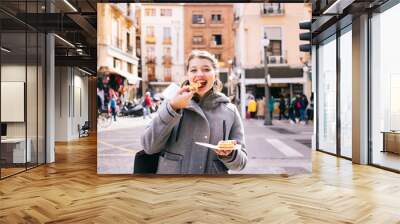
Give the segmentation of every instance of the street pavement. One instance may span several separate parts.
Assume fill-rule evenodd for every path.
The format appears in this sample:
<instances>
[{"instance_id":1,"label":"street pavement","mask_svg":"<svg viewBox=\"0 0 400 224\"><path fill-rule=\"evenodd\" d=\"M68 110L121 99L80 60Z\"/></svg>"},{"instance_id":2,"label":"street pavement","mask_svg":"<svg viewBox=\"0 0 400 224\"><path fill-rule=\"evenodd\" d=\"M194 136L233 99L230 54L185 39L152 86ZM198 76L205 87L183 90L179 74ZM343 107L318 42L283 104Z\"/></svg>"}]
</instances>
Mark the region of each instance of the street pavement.
<instances>
[{"instance_id":1,"label":"street pavement","mask_svg":"<svg viewBox=\"0 0 400 224\"><path fill-rule=\"evenodd\" d=\"M286 120L273 120L273 126L264 126L263 120L247 119L244 122L246 147L248 154L248 162L245 168L241 171L231 171L232 174L294 174L311 172L311 138L313 130L312 124L305 125L299 124L291 124ZM119 118L108 127L98 130L98 174L133 174L134 154L141 150L140 137L144 130L151 120L140 117L132 118ZM152 114L153 117L158 114Z\"/></svg>"}]
</instances>

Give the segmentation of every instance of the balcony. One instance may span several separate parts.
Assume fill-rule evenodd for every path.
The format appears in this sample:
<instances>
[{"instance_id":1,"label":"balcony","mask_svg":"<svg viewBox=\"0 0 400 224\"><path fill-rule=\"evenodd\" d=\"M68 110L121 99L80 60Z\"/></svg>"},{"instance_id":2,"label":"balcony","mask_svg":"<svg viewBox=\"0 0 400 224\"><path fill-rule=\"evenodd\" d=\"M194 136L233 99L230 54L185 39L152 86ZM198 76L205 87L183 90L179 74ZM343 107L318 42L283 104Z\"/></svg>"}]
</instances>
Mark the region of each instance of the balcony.
<instances>
[{"instance_id":1,"label":"balcony","mask_svg":"<svg viewBox=\"0 0 400 224\"><path fill-rule=\"evenodd\" d=\"M156 39L155 36L147 36L145 41L147 45L148 44L155 44L156 43Z\"/></svg>"},{"instance_id":2,"label":"balcony","mask_svg":"<svg viewBox=\"0 0 400 224\"><path fill-rule=\"evenodd\" d=\"M261 15L264 16L277 16L284 15L284 11L283 4L281 3L264 3L261 9Z\"/></svg>"},{"instance_id":3,"label":"balcony","mask_svg":"<svg viewBox=\"0 0 400 224\"><path fill-rule=\"evenodd\" d=\"M146 56L145 59L145 63L148 64L156 64L156 58L153 56Z\"/></svg>"},{"instance_id":4,"label":"balcony","mask_svg":"<svg viewBox=\"0 0 400 224\"><path fill-rule=\"evenodd\" d=\"M171 45L172 44L172 40L171 37L167 37L169 38L164 38L163 43L165 45Z\"/></svg>"},{"instance_id":5,"label":"balcony","mask_svg":"<svg viewBox=\"0 0 400 224\"><path fill-rule=\"evenodd\" d=\"M287 64L287 59L285 57L281 56L268 56L267 59L268 64Z\"/></svg>"}]
</instances>

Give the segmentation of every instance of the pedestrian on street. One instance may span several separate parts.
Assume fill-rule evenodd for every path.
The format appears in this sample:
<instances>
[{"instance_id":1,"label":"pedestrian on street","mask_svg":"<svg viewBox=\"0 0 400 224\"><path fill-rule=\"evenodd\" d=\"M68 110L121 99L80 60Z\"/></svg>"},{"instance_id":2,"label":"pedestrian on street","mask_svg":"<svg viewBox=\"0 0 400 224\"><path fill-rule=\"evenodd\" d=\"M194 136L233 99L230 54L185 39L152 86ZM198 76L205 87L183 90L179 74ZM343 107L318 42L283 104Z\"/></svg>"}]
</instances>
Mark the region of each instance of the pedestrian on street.
<instances>
[{"instance_id":1,"label":"pedestrian on street","mask_svg":"<svg viewBox=\"0 0 400 224\"><path fill-rule=\"evenodd\" d=\"M114 121L116 121L117 107L117 100L115 94L113 94L110 100L110 108L113 118Z\"/></svg>"},{"instance_id":2,"label":"pedestrian on street","mask_svg":"<svg viewBox=\"0 0 400 224\"><path fill-rule=\"evenodd\" d=\"M151 119L152 118L151 114L152 100L151 102L150 92L146 92L144 97L143 108L143 117L145 120L148 115Z\"/></svg>"},{"instance_id":3,"label":"pedestrian on street","mask_svg":"<svg viewBox=\"0 0 400 224\"><path fill-rule=\"evenodd\" d=\"M286 109L286 102L283 96L284 95L281 95L279 103L279 120L281 120L282 116L285 120L286 119L288 118L285 113Z\"/></svg>"},{"instance_id":4,"label":"pedestrian on street","mask_svg":"<svg viewBox=\"0 0 400 224\"><path fill-rule=\"evenodd\" d=\"M275 108L275 100L273 96L270 96L269 103L269 108L270 118L272 121L273 117L273 113Z\"/></svg>"},{"instance_id":5,"label":"pedestrian on street","mask_svg":"<svg viewBox=\"0 0 400 224\"><path fill-rule=\"evenodd\" d=\"M248 108L248 112L250 113L250 117L252 118L256 118L255 117L257 110L257 104L255 100L254 99L250 99L249 101Z\"/></svg>"},{"instance_id":6,"label":"pedestrian on street","mask_svg":"<svg viewBox=\"0 0 400 224\"><path fill-rule=\"evenodd\" d=\"M257 118L260 119L264 119L265 113L265 97L262 97L264 98L258 100L257 103Z\"/></svg>"},{"instance_id":7,"label":"pedestrian on street","mask_svg":"<svg viewBox=\"0 0 400 224\"><path fill-rule=\"evenodd\" d=\"M305 94L302 94L300 100L301 106L299 110L300 114L300 120L301 124L305 124L306 122L306 110L308 106L309 103Z\"/></svg>"},{"instance_id":8,"label":"pedestrian on street","mask_svg":"<svg viewBox=\"0 0 400 224\"><path fill-rule=\"evenodd\" d=\"M300 110L302 107L302 105L300 95L296 95L296 97L294 107L295 115L296 119L296 123L298 123L299 122L301 117Z\"/></svg>"},{"instance_id":9,"label":"pedestrian on street","mask_svg":"<svg viewBox=\"0 0 400 224\"><path fill-rule=\"evenodd\" d=\"M247 162L247 153L245 148L243 124L236 106L229 102L228 98L220 92L222 84L217 78L218 62L213 55L206 51L193 50L190 54L186 64L187 79L176 96L162 104L157 115L146 129L141 139L144 150L147 154L160 153L157 170L157 174L227 174L229 170L240 170L244 168ZM227 147L211 150L194 142L201 142L217 145L222 140L235 140L242 148L234 150L234 142Z\"/></svg>"},{"instance_id":10,"label":"pedestrian on street","mask_svg":"<svg viewBox=\"0 0 400 224\"><path fill-rule=\"evenodd\" d=\"M290 102L289 106L289 110L288 110L290 122L291 124L295 124L296 123L295 114L295 107L296 99L294 96Z\"/></svg>"},{"instance_id":11,"label":"pedestrian on street","mask_svg":"<svg viewBox=\"0 0 400 224\"><path fill-rule=\"evenodd\" d=\"M309 108L307 110L307 121L309 120L313 121L314 106L313 93L312 93L310 97L310 101Z\"/></svg>"}]
</instances>

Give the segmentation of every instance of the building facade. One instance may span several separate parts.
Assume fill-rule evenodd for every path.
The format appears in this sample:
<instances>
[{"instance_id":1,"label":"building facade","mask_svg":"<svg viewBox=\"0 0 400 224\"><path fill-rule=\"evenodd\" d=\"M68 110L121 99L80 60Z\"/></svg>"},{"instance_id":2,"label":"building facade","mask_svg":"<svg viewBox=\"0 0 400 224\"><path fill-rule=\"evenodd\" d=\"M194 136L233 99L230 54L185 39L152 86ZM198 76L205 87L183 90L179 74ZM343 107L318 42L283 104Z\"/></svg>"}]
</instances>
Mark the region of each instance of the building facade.
<instances>
[{"instance_id":1,"label":"building facade","mask_svg":"<svg viewBox=\"0 0 400 224\"><path fill-rule=\"evenodd\" d=\"M246 78L246 92L250 92L257 98L264 96L265 75L264 72L265 49L267 49L267 61L271 78L271 95L275 97L305 93L309 97L311 94L311 80L308 71L310 55L299 51L299 46L301 42L299 38L300 31L299 26L299 22L311 19L311 5L298 3L296 4L272 3L257 3L252 4L235 4L235 21L234 25L235 35L235 69L237 76L241 73L245 74ZM269 46L264 47L267 41Z\"/></svg>"},{"instance_id":2,"label":"building facade","mask_svg":"<svg viewBox=\"0 0 400 224\"><path fill-rule=\"evenodd\" d=\"M183 40L184 36L183 25L183 8L182 4L141 4L141 39L142 73L144 84L144 90L149 90L153 93L157 93L173 82L180 83L184 78L184 58L183 51L184 47Z\"/></svg>"},{"instance_id":3,"label":"building facade","mask_svg":"<svg viewBox=\"0 0 400 224\"><path fill-rule=\"evenodd\" d=\"M98 36L97 63L99 69L107 69L115 72L127 78L129 84L133 85L133 89L130 88L131 91L130 98L136 98L136 90L139 86L138 69L138 64L139 60L137 56L136 47L136 31L137 23L135 15L135 5L130 3L125 4L98 4L97 8L98 20L97 30Z\"/></svg>"},{"instance_id":4,"label":"building facade","mask_svg":"<svg viewBox=\"0 0 400 224\"><path fill-rule=\"evenodd\" d=\"M234 35L232 30L233 20L233 4L228 4L219 3L215 4L185 4L184 8L185 10L184 16L185 26L185 37L184 41L185 45L185 59L189 55L192 50L196 49L209 51L210 53L214 54L219 62L219 77L224 85L223 92L230 96L228 81L230 73L231 73L234 56Z\"/></svg>"}]
</instances>

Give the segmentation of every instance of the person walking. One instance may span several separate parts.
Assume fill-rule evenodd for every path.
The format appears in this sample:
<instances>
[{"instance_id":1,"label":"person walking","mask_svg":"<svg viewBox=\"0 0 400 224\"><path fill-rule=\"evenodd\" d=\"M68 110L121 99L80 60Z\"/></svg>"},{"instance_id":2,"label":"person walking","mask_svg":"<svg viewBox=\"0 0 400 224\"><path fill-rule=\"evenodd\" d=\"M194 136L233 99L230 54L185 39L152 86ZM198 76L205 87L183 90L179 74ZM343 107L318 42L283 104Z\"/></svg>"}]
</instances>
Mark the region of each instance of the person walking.
<instances>
[{"instance_id":1,"label":"person walking","mask_svg":"<svg viewBox=\"0 0 400 224\"><path fill-rule=\"evenodd\" d=\"M151 114L152 100L151 102L150 92L146 92L144 97L143 108L143 118L146 119L147 115L150 119L152 118Z\"/></svg>"},{"instance_id":2,"label":"person walking","mask_svg":"<svg viewBox=\"0 0 400 224\"><path fill-rule=\"evenodd\" d=\"M268 104L269 108L269 113L271 114L269 114L271 121L273 118L273 114L275 107L275 100L273 96L271 94L269 101L269 106Z\"/></svg>"},{"instance_id":3,"label":"person walking","mask_svg":"<svg viewBox=\"0 0 400 224\"><path fill-rule=\"evenodd\" d=\"M260 119L264 119L265 113L265 97L262 97L264 98L258 100L257 103L257 118Z\"/></svg>"},{"instance_id":4,"label":"person walking","mask_svg":"<svg viewBox=\"0 0 400 224\"><path fill-rule=\"evenodd\" d=\"M254 99L250 99L249 101L248 108L248 112L250 113L250 117L253 118L255 118L256 113L257 109L257 104L255 100Z\"/></svg>"},{"instance_id":5,"label":"person walking","mask_svg":"<svg viewBox=\"0 0 400 224\"><path fill-rule=\"evenodd\" d=\"M301 107L302 109L302 105L300 95L296 95L295 101L294 108L296 123L298 123L299 122L301 117L300 112Z\"/></svg>"},{"instance_id":6,"label":"person walking","mask_svg":"<svg viewBox=\"0 0 400 224\"><path fill-rule=\"evenodd\" d=\"M290 123L293 124L297 123L296 122L295 117L295 107L296 99L297 98L293 97L290 102L288 111Z\"/></svg>"},{"instance_id":7,"label":"person walking","mask_svg":"<svg viewBox=\"0 0 400 224\"><path fill-rule=\"evenodd\" d=\"M313 121L314 109L314 107L313 92L310 97L310 102L309 106L307 110L307 121Z\"/></svg>"},{"instance_id":8,"label":"person walking","mask_svg":"<svg viewBox=\"0 0 400 224\"><path fill-rule=\"evenodd\" d=\"M228 98L220 92L222 85L217 76L218 62L213 55L206 51L195 50L190 53L186 65L188 80L184 82L176 96L164 102L160 108L158 113L147 128L141 138L141 142L145 153L150 155L159 153L159 157L156 174L228 174L228 170L241 170L247 165L247 154L245 144L243 123L235 105L229 102ZM227 147L212 149L196 144L198 142L220 145L227 142L223 140L232 140ZM242 147L234 149L238 143Z\"/></svg>"},{"instance_id":9,"label":"person walking","mask_svg":"<svg viewBox=\"0 0 400 224\"><path fill-rule=\"evenodd\" d=\"M306 124L306 110L308 106L309 103L307 98L305 94L302 94L300 100L301 103L301 107L299 111L300 111L300 120L301 124Z\"/></svg>"},{"instance_id":10,"label":"person walking","mask_svg":"<svg viewBox=\"0 0 400 224\"><path fill-rule=\"evenodd\" d=\"M284 95L281 95L279 103L279 119L280 121L283 116L284 119L288 119L288 118L285 113L286 109L286 102L283 96Z\"/></svg>"},{"instance_id":11,"label":"person walking","mask_svg":"<svg viewBox=\"0 0 400 224\"><path fill-rule=\"evenodd\" d=\"M110 108L113 118L114 121L116 121L117 107L117 100L115 94L113 94L110 100Z\"/></svg>"}]
</instances>

